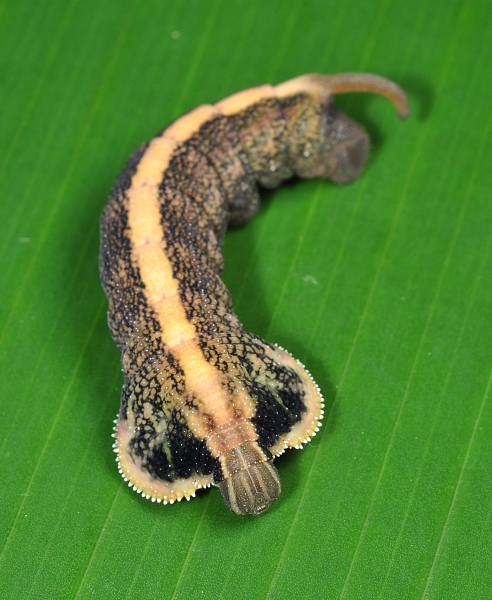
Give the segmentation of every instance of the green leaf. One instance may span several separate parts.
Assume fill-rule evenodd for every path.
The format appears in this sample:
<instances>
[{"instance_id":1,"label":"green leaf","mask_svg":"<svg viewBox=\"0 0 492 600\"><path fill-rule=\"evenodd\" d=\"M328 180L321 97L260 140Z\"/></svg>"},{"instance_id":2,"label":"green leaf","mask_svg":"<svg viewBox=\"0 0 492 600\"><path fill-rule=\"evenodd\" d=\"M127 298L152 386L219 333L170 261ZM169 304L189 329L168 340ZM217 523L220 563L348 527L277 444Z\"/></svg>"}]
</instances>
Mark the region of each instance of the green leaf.
<instances>
[{"instance_id":1,"label":"green leaf","mask_svg":"<svg viewBox=\"0 0 492 600\"><path fill-rule=\"evenodd\" d=\"M6 0L0 7L0 194L0 362L0 597L5 598L490 598L492 594L492 406L491 402L492 236L492 113L491 24L489 7L484 1L412 2L225 0L204 1ZM169 506L155 505L132 492L118 476L110 436L122 382L120 359L106 326L106 303L97 270L99 216L113 182L131 151L184 111L254 85L279 82L307 72L370 71L395 79L408 92L413 112L407 122L399 122L387 100L365 95L340 96L336 105L366 126L374 142L364 175L345 188L321 181L298 181L267 194L257 218L225 238L226 280L244 327L289 349L312 373L326 397L323 429L302 452L290 451L276 461L284 487L278 502L261 518L240 518L227 510L216 488L198 494L195 500Z\"/></svg>"}]
</instances>

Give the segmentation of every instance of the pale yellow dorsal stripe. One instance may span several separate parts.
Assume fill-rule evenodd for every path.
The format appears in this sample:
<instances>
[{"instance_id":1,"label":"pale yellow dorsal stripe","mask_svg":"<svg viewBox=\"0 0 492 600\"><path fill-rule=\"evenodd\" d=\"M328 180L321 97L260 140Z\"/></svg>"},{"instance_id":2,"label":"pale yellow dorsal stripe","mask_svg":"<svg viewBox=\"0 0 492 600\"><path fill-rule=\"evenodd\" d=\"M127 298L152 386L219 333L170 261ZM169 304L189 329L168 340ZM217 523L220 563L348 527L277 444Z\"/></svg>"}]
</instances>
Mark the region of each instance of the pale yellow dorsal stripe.
<instances>
[{"instance_id":1,"label":"pale yellow dorsal stripe","mask_svg":"<svg viewBox=\"0 0 492 600\"><path fill-rule=\"evenodd\" d=\"M164 333L166 342L171 348L184 341L191 339L195 336L195 328L188 322L179 298L178 282L174 279L171 266L162 246L163 233L160 221L161 219L157 187L141 185L140 187L129 189L129 225L131 233L132 244L135 250L134 255L138 265L141 278L145 286L145 294L148 305L154 309ZM163 303L163 295L167 301Z\"/></svg>"},{"instance_id":2,"label":"pale yellow dorsal stripe","mask_svg":"<svg viewBox=\"0 0 492 600\"><path fill-rule=\"evenodd\" d=\"M232 115L246 108L263 99L275 96L274 88L270 85L266 84L236 93L215 104L215 107L224 115Z\"/></svg>"},{"instance_id":3,"label":"pale yellow dorsal stripe","mask_svg":"<svg viewBox=\"0 0 492 600\"><path fill-rule=\"evenodd\" d=\"M314 74L312 75L304 75L287 81L277 85L274 87L275 93L278 98L283 98L302 93L306 93L312 96L319 96L322 90L319 81L319 76Z\"/></svg>"},{"instance_id":4,"label":"pale yellow dorsal stripe","mask_svg":"<svg viewBox=\"0 0 492 600\"><path fill-rule=\"evenodd\" d=\"M142 158L132 179L132 185L127 193L129 199L128 219L132 248L132 257L138 267L145 290L147 304L152 308L162 330L165 343L178 360L185 375L186 389L195 392L203 403L201 414L194 415L192 431L202 439L207 436L206 422L199 417L205 412L212 415L217 426L227 424L235 418L227 400L226 395L219 382L220 372L206 360L196 338L195 326L188 321L181 300L178 281L173 277L172 266L166 254L162 228L159 195L159 185L177 141L166 137L166 131L163 136L153 139ZM216 114L203 107L182 117L179 131L191 130L184 121L188 116L196 127L206 116ZM247 393L240 395L244 408L244 417L249 418L254 414L253 404ZM252 436L256 437L252 424Z\"/></svg>"},{"instance_id":5,"label":"pale yellow dorsal stripe","mask_svg":"<svg viewBox=\"0 0 492 600\"><path fill-rule=\"evenodd\" d=\"M212 105L202 105L179 118L175 121L165 130L164 135L167 137L172 137L177 141L181 142L186 140L201 127L202 124L216 116L220 116L220 112Z\"/></svg>"},{"instance_id":6,"label":"pale yellow dorsal stripe","mask_svg":"<svg viewBox=\"0 0 492 600\"><path fill-rule=\"evenodd\" d=\"M138 168L132 179L132 190L141 186L158 186L162 178L162 175L169 163L171 157L178 144L189 138L192 134L198 130L203 123L220 114L215 107L208 105L202 105L179 118L166 129L161 136L153 139L150 143L138 166ZM143 212L140 218L146 218Z\"/></svg>"}]
</instances>

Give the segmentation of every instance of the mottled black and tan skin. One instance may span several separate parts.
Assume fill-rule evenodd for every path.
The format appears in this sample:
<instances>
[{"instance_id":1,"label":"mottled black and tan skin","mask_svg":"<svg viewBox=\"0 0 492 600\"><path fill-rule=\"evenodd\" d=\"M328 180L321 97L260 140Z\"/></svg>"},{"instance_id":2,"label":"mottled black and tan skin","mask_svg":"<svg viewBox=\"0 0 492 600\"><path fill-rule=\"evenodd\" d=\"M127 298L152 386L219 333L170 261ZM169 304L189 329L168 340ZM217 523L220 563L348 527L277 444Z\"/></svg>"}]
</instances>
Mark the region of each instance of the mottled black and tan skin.
<instances>
[{"instance_id":1,"label":"mottled black and tan skin","mask_svg":"<svg viewBox=\"0 0 492 600\"><path fill-rule=\"evenodd\" d=\"M318 430L323 412L322 395L306 369L286 351L244 330L234 313L231 298L220 277L223 267L221 245L227 226L247 221L259 207L258 185L272 189L291 176L327 178L343 184L357 177L365 163L369 142L365 129L333 107L334 93L368 90L389 97L403 118L409 113L405 95L392 81L370 74L343 74L330 76L306 75L274 87L267 85L240 92L212 106L204 105L181 117L133 153L115 184L101 219L100 274L109 302L109 327L121 352L125 379L115 431L115 445L120 472L134 489L153 501L169 503L194 496L197 488L218 485L228 507L239 514L261 514L280 495L280 480L272 460L289 447L302 447Z\"/></svg>"}]
</instances>

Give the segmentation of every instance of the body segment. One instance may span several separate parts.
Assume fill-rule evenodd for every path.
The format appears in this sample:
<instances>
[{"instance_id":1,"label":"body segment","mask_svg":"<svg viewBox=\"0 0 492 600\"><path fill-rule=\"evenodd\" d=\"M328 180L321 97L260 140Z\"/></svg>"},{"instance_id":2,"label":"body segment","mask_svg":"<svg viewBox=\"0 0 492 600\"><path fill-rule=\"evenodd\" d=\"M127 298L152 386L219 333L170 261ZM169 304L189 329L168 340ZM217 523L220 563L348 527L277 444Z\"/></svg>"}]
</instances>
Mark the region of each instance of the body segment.
<instances>
[{"instance_id":1,"label":"body segment","mask_svg":"<svg viewBox=\"0 0 492 600\"><path fill-rule=\"evenodd\" d=\"M280 493L280 480L272 461L287 448L302 446L319 428L324 403L318 388L302 365L283 350L244 330L234 313L231 298L220 277L223 266L221 244L227 226L247 221L259 207L258 186L275 187L288 177L325 177L343 183L357 177L364 165L369 141L363 128L333 107L333 92L374 90L390 97L403 117L407 109L405 96L396 85L376 76L351 74L343 76L304 76L275 87L263 86L238 93L212 106L204 105L178 119L150 142L137 149L116 182L101 218L100 273L109 302L108 320L113 338L121 351L125 378L115 433L115 447L121 473L136 490L152 500L165 503L192 497L196 489L213 484L219 486L227 506L240 514L261 514Z\"/></svg>"}]
</instances>

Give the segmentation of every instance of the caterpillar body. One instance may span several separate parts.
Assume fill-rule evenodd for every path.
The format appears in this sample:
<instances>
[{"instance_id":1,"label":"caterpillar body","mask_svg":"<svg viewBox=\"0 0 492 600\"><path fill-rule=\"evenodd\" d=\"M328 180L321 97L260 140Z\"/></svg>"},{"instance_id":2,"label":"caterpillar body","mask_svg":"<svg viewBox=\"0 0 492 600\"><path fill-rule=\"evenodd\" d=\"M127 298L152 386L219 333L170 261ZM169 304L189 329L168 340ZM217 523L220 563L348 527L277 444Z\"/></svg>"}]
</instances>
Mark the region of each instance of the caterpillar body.
<instances>
[{"instance_id":1,"label":"caterpillar body","mask_svg":"<svg viewBox=\"0 0 492 600\"><path fill-rule=\"evenodd\" d=\"M195 496L196 489L217 485L228 507L239 514L261 514L280 494L281 484L272 460L290 447L300 448L318 431L323 413L323 396L306 369L286 351L244 330L234 313L232 300L220 277L223 267L221 245L227 226L246 222L259 208L258 185L272 189L291 176L328 178L341 184L356 178L364 166L369 143L365 129L333 107L333 94L352 91L370 91L390 98L402 119L409 113L406 96L396 84L376 75L351 73L335 75L305 75L276 86L264 85L235 94L213 105L203 105L182 116L134 152L115 183L101 218L100 275L109 302L108 319L111 333L122 354L124 377L120 413L115 421L114 446L121 474L133 489L155 502L170 503Z\"/></svg>"}]
</instances>

